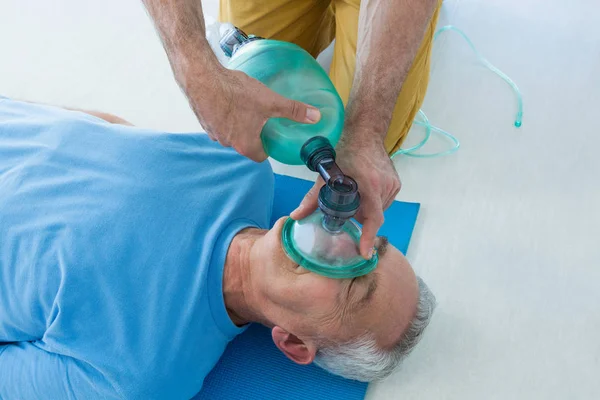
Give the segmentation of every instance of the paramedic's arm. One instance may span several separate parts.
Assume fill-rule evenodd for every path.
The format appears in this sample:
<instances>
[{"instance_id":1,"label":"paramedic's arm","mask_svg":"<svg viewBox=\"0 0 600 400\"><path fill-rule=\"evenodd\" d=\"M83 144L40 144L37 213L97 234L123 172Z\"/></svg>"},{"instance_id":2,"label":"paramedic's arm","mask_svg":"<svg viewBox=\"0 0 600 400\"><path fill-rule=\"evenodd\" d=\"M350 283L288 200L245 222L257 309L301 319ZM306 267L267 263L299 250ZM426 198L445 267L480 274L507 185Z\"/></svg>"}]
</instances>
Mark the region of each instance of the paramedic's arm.
<instances>
[{"instance_id":1,"label":"paramedic's arm","mask_svg":"<svg viewBox=\"0 0 600 400\"><path fill-rule=\"evenodd\" d=\"M304 123L316 123L320 118L320 111L303 103L285 98L274 92L261 83L242 72L226 69L218 61L205 37L205 24L200 0L143 0L161 38L177 82L186 95L193 111L211 139L216 140L224 146L232 147L241 154L255 161L262 161L268 158L263 148L259 132L270 117L281 117Z\"/></svg>"},{"instance_id":2,"label":"paramedic's arm","mask_svg":"<svg viewBox=\"0 0 600 400\"><path fill-rule=\"evenodd\" d=\"M121 398L106 379L96 370L92 368L87 364L65 356L49 353L40 349L29 342L21 342L17 343L0 345L0 399L4 400L37 399L92 399L96 398L109 399L117 399Z\"/></svg>"},{"instance_id":3,"label":"paramedic's arm","mask_svg":"<svg viewBox=\"0 0 600 400\"><path fill-rule=\"evenodd\" d=\"M364 224L360 246L362 255L367 258L374 246L377 233L383 222L383 211L390 206L400 189L400 180L384 146L384 139L387 133L398 96L439 0L362 0L360 5L355 74L346 112L343 135L336 149L338 163L344 172L356 179L361 195L361 205L356 218ZM311 213L317 206L318 189L324 183L319 179L314 190L309 193L303 202L303 207L292 214L292 218L299 219Z\"/></svg>"}]
</instances>

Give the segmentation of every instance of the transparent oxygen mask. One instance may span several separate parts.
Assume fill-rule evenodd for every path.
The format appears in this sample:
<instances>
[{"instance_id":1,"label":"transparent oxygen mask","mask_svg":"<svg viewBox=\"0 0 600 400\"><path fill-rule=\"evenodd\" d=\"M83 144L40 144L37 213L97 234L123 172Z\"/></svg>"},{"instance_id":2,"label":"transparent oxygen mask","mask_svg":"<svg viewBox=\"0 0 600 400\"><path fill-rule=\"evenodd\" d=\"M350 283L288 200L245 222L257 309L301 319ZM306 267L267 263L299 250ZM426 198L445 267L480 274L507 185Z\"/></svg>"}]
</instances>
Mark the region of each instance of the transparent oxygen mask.
<instances>
[{"instance_id":1,"label":"transparent oxygen mask","mask_svg":"<svg viewBox=\"0 0 600 400\"><path fill-rule=\"evenodd\" d=\"M349 176L345 175L335 161L336 153L328 138L316 136L306 141L301 149L300 156L307 167L314 172L318 172L325 183L319 191L318 200L319 209L311 215L299 221L288 219L283 226L281 241L285 251L290 258L303 267L313 272L327 277L340 279L353 278L367 274L376 268L378 260L377 254L367 261L360 254L359 245L362 231L352 219L360 206L360 195L357 182Z\"/></svg>"},{"instance_id":2,"label":"transparent oxygen mask","mask_svg":"<svg viewBox=\"0 0 600 400\"><path fill-rule=\"evenodd\" d=\"M303 267L313 272L327 277L340 279L357 277L367 274L375 269L378 261L377 253L369 260L364 259L360 254L359 245L361 234L361 230L356 223L349 219L335 232L328 230L325 223L326 216L320 209L302 220L295 221L290 218L285 222L282 233L282 242L284 250L291 259Z\"/></svg>"}]
</instances>

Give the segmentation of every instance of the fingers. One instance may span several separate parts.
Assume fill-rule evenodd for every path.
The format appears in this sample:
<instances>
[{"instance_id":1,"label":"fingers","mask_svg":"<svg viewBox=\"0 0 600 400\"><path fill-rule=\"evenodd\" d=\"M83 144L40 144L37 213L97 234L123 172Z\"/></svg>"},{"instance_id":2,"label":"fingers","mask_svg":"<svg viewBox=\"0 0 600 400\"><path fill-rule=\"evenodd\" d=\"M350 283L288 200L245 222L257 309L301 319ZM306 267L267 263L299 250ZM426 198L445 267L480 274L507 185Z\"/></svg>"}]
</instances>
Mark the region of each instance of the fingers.
<instances>
[{"instance_id":1,"label":"fingers","mask_svg":"<svg viewBox=\"0 0 600 400\"><path fill-rule=\"evenodd\" d=\"M391 177L391 182L389 187L388 194L382 201L384 212L391 205L400 191L402 186L402 183L396 171L395 166L393 170L396 175Z\"/></svg>"},{"instance_id":2,"label":"fingers","mask_svg":"<svg viewBox=\"0 0 600 400\"><path fill-rule=\"evenodd\" d=\"M313 186L305 196L300 204L290 215L291 219L298 220L305 218L314 212L318 206L318 194L320 189L324 183L323 179L319 177Z\"/></svg>"},{"instance_id":3,"label":"fingers","mask_svg":"<svg viewBox=\"0 0 600 400\"><path fill-rule=\"evenodd\" d=\"M401 188L401 184L399 180L398 180L397 184L396 184L383 204L383 210L385 210L390 207L390 206L393 202L398 194Z\"/></svg>"},{"instance_id":4,"label":"fingers","mask_svg":"<svg viewBox=\"0 0 600 400\"><path fill-rule=\"evenodd\" d=\"M256 135L251 135L249 131L245 134L238 137L238 140L230 141L227 135L219 134L207 130L207 134L212 141L216 141L224 147L232 147L240 154L256 162L261 162L269 158L264 149L260 135L260 129Z\"/></svg>"},{"instance_id":5,"label":"fingers","mask_svg":"<svg viewBox=\"0 0 600 400\"><path fill-rule=\"evenodd\" d=\"M215 141L217 141L217 139L215 135L208 131L206 131L207 136L214 142Z\"/></svg>"},{"instance_id":6,"label":"fingers","mask_svg":"<svg viewBox=\"0 0 600 400\"><path fill-rule=\"evenodd\" d=\"M370 259L373 254L373 250L378 231L382 225L384 220L382 211L372 217L365 217L362 234L360 242L360 252L364 259Z\"/></svg>"},{"instance_id":7,"label":"fingers","mask_svg":"<svg viewBox=\"0 0 600 400\"><path fill-rule=\"evenodd\" d=\"M239 138L241 139L233 146L236 151L242 155L256 162L261 162L269 158L265 151L261 137L262 128L266 122L266 120L263 120L259 129L253 133L249 132Z\"/></svg>"},{"instance_id":8,"label":"fingers","mask_svg":"<svg viewBox=\"0 0 600 400\"><path fill-rule=\"evenodd\" d=\"M275 94L274 100L272 108L272 113L271 117L285 118L302 123L313 124L319 121L321 117L320 111L316 108L301 102L291 100L277 94Z\"/></svg>"},{"instance_id":9,"label":"fingers","mask_svg":"<svg viewBox=\"0 0 600 400\"><path fill-rule=\"evenodd\" d=\"M383 211L387 209L392 203L400 190L400 183L399 179L390 192L386 199L380 199L372 201L370 199L366 200L361 208L358 218L363 224L363 229L360 244L360 251L362 256L367 259L371 258L373 254L373 249L375 245L377 234L384 222Z\"/></svg>"},{"instance_id":10,"label":"fingers","mask_svg":"<svg viewBox=\"0 0 600 400\"><path fill-rule=\"evenodd\" d=\"M362 220L363 228L360 243L360 252L364 259L370 259L373 254L373 247L374 247L377 234L384 221L383 210L380 200L366 199L365 200L362 205L357 219Z\"/></svg>"},{"instance_id":11,"label":"fingers","mask_svg":"<svg viewBox=\"0 0 600 400\"><path fill-rule=\"evenodd\" d=\"M232 145L225 136L218 136L207 131L207 134L212 141L218 141L218 143L225 147L232 147L240 154L256 162L261 162L269 158L264 149L260 136L257 138L253 138L248 135L244 137L239 141Z\"/></svg>"},{"instance_id":12,"label":"fingers","mask_svg":"<svg viewBox=\"0 0 600 400\"><path fill-rule=\"evenodd\" d=\"M223 136L219 137L216 138L216 139L222 146L227 147L232 147L232 146L228 139Z\"/></svg>"},{"instance_id":13,"label":"fingers","mask_svg":"<svg viewBox=\"0 0 600 400\"><path fill-rule=\"evenodd\" d=\"M261 162L269 158L265 151L260 137L257 138L245 137L243 141L233 146L236 151L240 154L256 162Z\"/></svg>"},{"instance_id":14,"label":"fingers","mask_svg":"<svg viewBox=\"0 0 600 400\"><path fill-rule=\"evenodd\" d=\"M231 143L229 141L225 136L216 134L208 130L207 129L206 133L213 142L217 142L221 145L225 147L232 147Z\"/></svg>"}]
</instances>

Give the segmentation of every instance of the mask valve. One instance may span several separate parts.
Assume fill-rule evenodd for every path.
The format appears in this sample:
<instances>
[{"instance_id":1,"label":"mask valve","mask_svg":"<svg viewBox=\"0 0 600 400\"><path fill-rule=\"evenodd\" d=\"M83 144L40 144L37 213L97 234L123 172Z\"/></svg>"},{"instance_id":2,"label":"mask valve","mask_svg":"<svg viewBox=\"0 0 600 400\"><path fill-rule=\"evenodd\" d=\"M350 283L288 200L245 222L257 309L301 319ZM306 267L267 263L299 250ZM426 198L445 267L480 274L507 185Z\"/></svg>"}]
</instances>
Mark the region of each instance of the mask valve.
<instances>
[{"instance_id":1,"label":"mask valve","mask_svg":"<svg viewBox=\"0 0 600 400\"><path fill-rule=\"evenodd\" d=\"M335 162L336 154L333 147L327 138L321 136L317 136L308 140L301 149L301 159L309 169L320 174L325 183L320 190L318 197L319 208L324 213L323 224L324 229L331 233L338 233L347 221L355 215L360 205L360 196L357 183L353 178L344 174Z\"/></svg>"}]
</instances>

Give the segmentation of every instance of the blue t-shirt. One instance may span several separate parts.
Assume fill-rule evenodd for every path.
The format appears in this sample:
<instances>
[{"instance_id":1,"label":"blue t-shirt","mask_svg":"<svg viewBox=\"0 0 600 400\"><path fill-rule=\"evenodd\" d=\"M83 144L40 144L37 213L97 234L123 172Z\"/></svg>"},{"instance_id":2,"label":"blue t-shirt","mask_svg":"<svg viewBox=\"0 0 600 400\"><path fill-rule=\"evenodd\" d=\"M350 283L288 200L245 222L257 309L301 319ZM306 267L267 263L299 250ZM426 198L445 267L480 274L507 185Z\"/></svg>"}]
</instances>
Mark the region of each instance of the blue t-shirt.
<instances>
[{"instance_id":1,"label":"blue t-shirt","mask_svg":"<svg viewBox=\"0 0 600 400\"><path fill-rule=\"evenodd\" d=\"M268 162L257 164L213 142L204 134L171 134L111 124L86 114L0 98L0 399L126 398L131 399L187 399L194 396L232 338L242 331L229 318L223 301L222 282L225 257L233 236L246 227L268 228L273 194L273 174Z\"/></svg>"}]
</instances>

